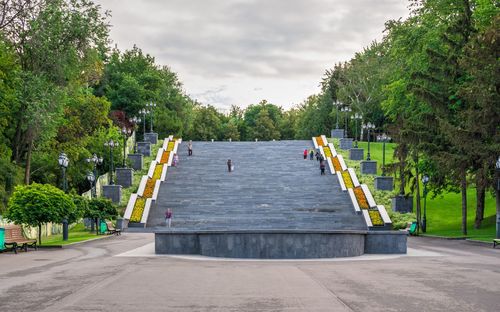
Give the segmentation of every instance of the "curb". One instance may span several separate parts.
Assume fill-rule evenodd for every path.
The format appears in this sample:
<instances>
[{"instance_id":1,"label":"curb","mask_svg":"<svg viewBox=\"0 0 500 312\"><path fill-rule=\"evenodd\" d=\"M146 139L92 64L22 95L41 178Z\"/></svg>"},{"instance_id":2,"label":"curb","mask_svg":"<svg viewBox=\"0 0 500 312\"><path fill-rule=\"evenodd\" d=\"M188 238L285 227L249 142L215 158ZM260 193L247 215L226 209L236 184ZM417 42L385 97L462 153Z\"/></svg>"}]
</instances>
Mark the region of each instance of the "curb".
<instances>
[{"instance_id":1,"label":"curb","mask_svg":"<svg viewBox=\"0 0 500 312\"><path fill-rule=\"evenodd\" d=\"M466 236L454 237L438 236L436 235L420 234L416 237L434 238L435 239L454 240L467 240L467 238Z\"/></svg>"},{"instance_id":2,"label":"curb","mask_svg":"<svg viewBox=\"0 0 500 312\"><path fill-rule=\"evenodd\" d=\"M107 236L102 236L90 239L77 242L75 242L63 245L43 245L37 246L37 248L46 249L61 249L84 243L90 242L94 241L108 238L116 236L117 235L105 235Z\"/></svg>"},{"instance_id":3,"label":"curb","mask_svg":"<svg viewBox=\"0 0 500 312\"><path fill-rule=\"evenodd\" d=\"M473 245L475 245L485 247L492 247L494 243L490 242L477 240L473 239L470 239L466 237L449 237L430 235L425 235L420 234L420 235L416 237L421 237L433 239L453 240L462 240L467 243Z\"/></svg>"}]
</instances>

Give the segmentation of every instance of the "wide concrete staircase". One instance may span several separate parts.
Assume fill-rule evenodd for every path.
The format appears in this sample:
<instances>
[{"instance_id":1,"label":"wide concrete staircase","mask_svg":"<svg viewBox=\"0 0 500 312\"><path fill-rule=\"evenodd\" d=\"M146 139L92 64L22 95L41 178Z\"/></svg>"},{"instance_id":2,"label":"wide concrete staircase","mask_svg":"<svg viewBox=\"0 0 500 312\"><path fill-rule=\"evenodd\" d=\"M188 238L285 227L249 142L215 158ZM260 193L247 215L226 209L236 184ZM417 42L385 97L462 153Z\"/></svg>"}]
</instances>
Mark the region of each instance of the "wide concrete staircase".
<instances>
[{"instance_id":1,"label":"wide concrete staircase","mask_svg":"<svg viewBox=\"0 0 500 312\"><path fill-rule=\"evenodd\" d=\"M166 181L161 185L157 202L151 209L147 224L148 230L165 229L164 215L167 208L173 209L173 230L281 230L366 230L366 225L361 215L355 213L350 198L346 192L342 192L337 178L327 172L325 176L320 176L319 163L315 160L303 160L303 150L313 148L311 141L278 141L274 142L193 142L194 156L187 157L187 142L183 142L179 148L180 163L177 167L169 167ZM228 173L226 163L229 158L233 161L235 168L234 172Z\"/></svg>"}]
</instances>

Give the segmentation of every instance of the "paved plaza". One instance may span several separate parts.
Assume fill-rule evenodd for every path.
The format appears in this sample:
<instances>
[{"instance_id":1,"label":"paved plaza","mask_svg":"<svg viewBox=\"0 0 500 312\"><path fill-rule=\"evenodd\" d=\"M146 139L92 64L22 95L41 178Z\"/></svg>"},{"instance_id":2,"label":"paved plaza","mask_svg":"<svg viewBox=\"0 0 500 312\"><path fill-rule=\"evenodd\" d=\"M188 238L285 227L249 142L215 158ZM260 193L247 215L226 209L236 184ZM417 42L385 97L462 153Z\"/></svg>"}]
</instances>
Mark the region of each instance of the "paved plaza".
<instances>
[{"instance_id":1,"label":"paved plaza","mask_svg":"<svg viewBox=\"0 0 500 312\"><path fill-rule=\"evenodd\" d=\"M148 221L148 228L159 229L165 226L164 214L167 208L171 208L174 214L173 223L173 230L251 230L262 229L341 230L367 230L362 215L356 214L348 194L341 191L337 177L330 174L320 176L319 163L315 160L304 160L302 154L305 148L312 149L312 140L304 141L249 142L193 142L194 154L191 158L187 156L187 142L179 146L180 166L168 168L167 179L161 186L156 206L151 210ZM226 163L229 158L233 161L235 168L234 172L228 173Z\"/></svg>"},{"instance_id":2,"label":"paved plaza","mask_svg":"<svg viewBox=\"0 0 500 312\"><path fill-rule=\"evenodd\" d=\"M406 311L497 311L500 304L500 251L460 241L449 241L410 237L408 255L398 256L375 255L329 260L292 261L264 260L258 261L193 257L155 256L152 251L153 233L125 233L120 237L111 237L62 249L44 249L16 255L9 253L0 254L0 299L1 311L216 311Z\"/></svg>"}]
</instances>

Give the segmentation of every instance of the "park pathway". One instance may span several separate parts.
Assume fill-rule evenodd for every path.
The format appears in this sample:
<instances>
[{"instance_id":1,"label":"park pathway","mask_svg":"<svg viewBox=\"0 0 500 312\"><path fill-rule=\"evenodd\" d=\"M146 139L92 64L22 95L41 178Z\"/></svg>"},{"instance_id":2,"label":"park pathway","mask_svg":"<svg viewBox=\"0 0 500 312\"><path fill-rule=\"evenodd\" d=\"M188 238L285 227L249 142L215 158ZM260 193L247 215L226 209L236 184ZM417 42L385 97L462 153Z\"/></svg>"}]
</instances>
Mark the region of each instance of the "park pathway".
<instances>
[{"instance_id":1,"label":"park pathway","mask_svg":"<svg viewBox=\"0 0 500 312\"><path fill-rule=\"evenodd\" d=\"M156 206L152 208L148 221L149 230L164 228L164 213L167 208L173 209L173 230L247 230L266 229L343 230L365 230L366 226L361 215L356 215L347 193L341 191L337 178L332 175L320 176L318 161L303 160L302 153L305 148L312 148L312 141L277 141L270 142L193 142L194 156L187 157L187 141L179 145L180 166L168 168L167 179L161 186ZM226 163L229 158L234 162L235 172L228 173Z\"/></svg>"}]
</instances>

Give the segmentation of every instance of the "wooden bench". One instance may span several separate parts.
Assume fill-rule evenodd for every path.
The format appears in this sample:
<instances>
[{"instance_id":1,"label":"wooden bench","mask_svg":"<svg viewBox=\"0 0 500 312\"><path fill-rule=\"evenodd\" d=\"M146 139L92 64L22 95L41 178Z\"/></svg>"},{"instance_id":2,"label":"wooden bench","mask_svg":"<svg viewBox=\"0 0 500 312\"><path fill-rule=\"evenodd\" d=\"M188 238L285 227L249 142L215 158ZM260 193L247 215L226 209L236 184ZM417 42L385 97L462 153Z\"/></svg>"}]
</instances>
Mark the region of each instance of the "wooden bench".
<instances>
[{"instance_id":1,"label":"wooden bench","mask_svg":"<svg viewBox=\"0 0 500 312\"><path fill-rule=\"evenodd\" d=\"M500 239L493 239L493 248L497 247L496 246L496 245L500 245Z\"/></svg>"},{"instance_id":2,"label":"wooden bench","mask_svg":"<svg viewBox=\"0 0 500 312\"><path fill-rule=\"evenodd\" d=\"M4 244L5 248L8 248L12 250L17 254L17 248L22 248L26 253L28 247L31 247L37 249L37 239L29 239L24 236L21 226L17 225L7 225L5 228L5 239Z\"/></svg>"},{"instance_id":3,"label":"wooden bench","mask_svg":"<svg viewBox=\"0 0 500 312\"><path fill-rule=\"evenodd\" d=\"M121 229L116 229L113 225L111 221L106 221L107 229L107 234L110 234L121 235Z\"/></svg>"}]
</instances>

